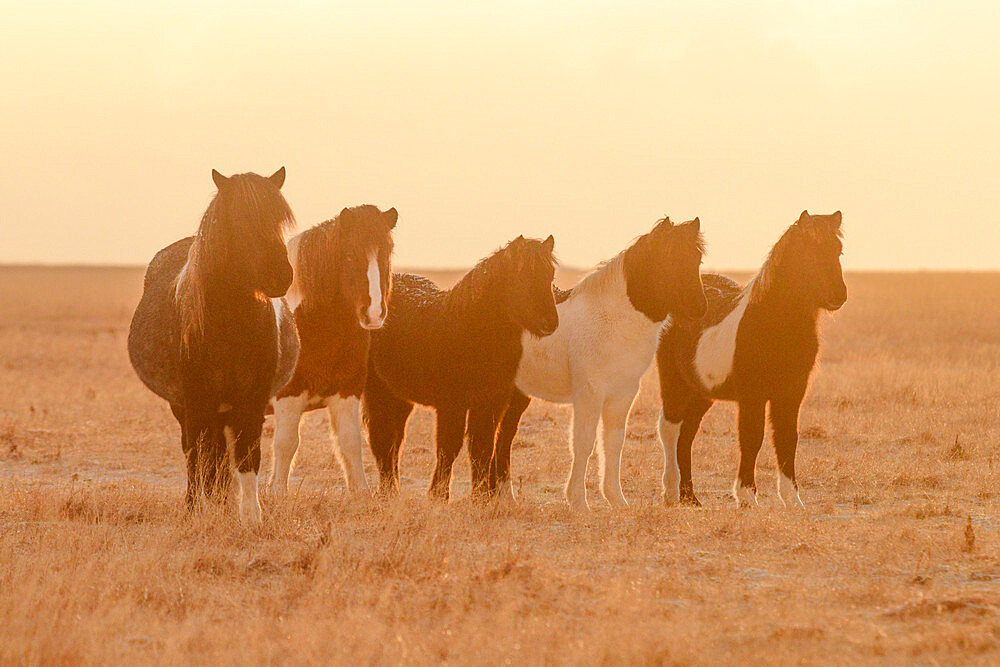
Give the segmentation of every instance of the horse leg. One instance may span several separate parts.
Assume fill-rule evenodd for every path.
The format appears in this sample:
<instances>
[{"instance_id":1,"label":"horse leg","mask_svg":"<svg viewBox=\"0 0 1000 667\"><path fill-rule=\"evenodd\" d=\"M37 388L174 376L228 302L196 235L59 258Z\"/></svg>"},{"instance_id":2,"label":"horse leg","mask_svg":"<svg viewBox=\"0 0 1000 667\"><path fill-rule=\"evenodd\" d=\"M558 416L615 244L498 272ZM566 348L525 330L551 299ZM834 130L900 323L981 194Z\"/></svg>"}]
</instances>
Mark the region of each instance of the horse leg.
<instances>
[{"instance_id":1,"label":"horse leg","mask_svg":"<svg viewBox=\"0 0 1000 667\"><path fill-rule=\"evenodd\" d=\"M470 409L468 415L469 450L472 494L475 498L489 496L491 491L490 478L490 470L494 453L500 409L494 405L480 405Z\"/></svg>"},{"instance_id":2,"label":"horse leg","mask_svg":"<svg viewBox=\"0 0 1000 667\"><path fill-rule=\"evenodd\" d=\"M695 506L701 505L693 491L692 472L692 448L693 442L699 430L701 422L706 412L711 406L713 402L699 398L692 401L687 410L683 419L677 441L677 459L680 475L680 501Z\"/></svg>"},{"instance_id":3,"label":"horse leg","mask_svg":"<svg viewBox=\"0 0 1000 667\"><path fill-rule=\"evenodd\" d=\"M356 395L345 398L333 397L326 401L335 442L334 451L344 473L349 492L366 496L371 493L365 475L362 458L362 451L364 440L360 428L360 401Z\"/></svg>"},{"instance_id":4,"label":"horse leg","mask_svg":"<svg viewBox=\"0 0 1000 667\"><path fill-rule=\"evenodd\" d=\"M224 432L227 443L232 447L234 463L238 476L240 488L239 509L241 521L246 524L256 526L261 524L261 509L259 500L257 478L260 465L260 442L264 416L264 408L256 409L251 408L231 412L227 416Z\"/></svg>"},{"instance_id":5,"label":"horse leg","mask_svg":"<svg viewBox=\"0 0 1000 667\"><path fill-rule=\"evenodd\" d=\"M273 442L273 467L269 487L272 494L276 496L284 496L287 492L287 486L288 480L300 439L300 427L301 419L306 403L306 393L295 396L289 396L271 400L274 408L275 431Z\"/></svg>"},{"instance_id":6,"label":"horse leg","mask_svg":"<svg viewBox=\"0 0 1000 667\"><path fill-rule=\"evenodd\" d=\"M666 505L677 503L682 498L681 483L683 471L679 464L678 445L686 410L694 397L692 392L678 368L670 342L672 338L668 335L662 339L657 354L657 363L659 374L661 408L658 424L658 434L664 453L664 463L662 479L663 500Z\"/></svg>"},{"instance_id":7,"label":"horse leg","mask_svg":"<svg viewBox=\"0 0 1000 667\"><path fill-rule=\"evenodd\" d=\"M785 508L799 508L803 506L799 496L795 474L795 456L798 438L798 418L801 396L793 396L772 399L770 406L770 419L773 432L773 442L775 449L778 471L778 494Z\"/></svg>"},{"instance_id":8,"label":"horse leg","mask_svg":"<svg viewBox=\"0 0 1000 667\"><path fill-rule=\"evenodd\" d=\"M217 502L224 502L228 499L232 478L229 448L230 444L227 440L224 431L224 421L222 415L215 415L212 419L211 428L206 432L201 441L201 452L200 457L206 495L211 499Z\"/></svg>"},{"instance_id":9,"label":"horse leg","mask_svg":"<svg viewBox=\"0 0 1000 667\"><path fill-rule=\"evenodd\" d=\"M428 496L445 501L449 500L453 464L461 449L464 437L467 411L461 408L438 408L436 424L436 450L437 460Z\"/></svg>"},{"instance_id":10,"label":"horse leg","mask_svg":"<svg viewBox=\"0 0 1000 667\"><path fill-rule=\"evenodd\" d=\"M413 405L394 396L385 384L375 374L370 370L362 402L364 420L368 428L369 444L379 470L380 478L379 493L385 495L397 493L399 489L399 474L398 467L400 447L404 437L406 423L413 409Z\"/></svg>"},{"instance_id":11,"label":"horse leg","mask_svg":"<svg viewBox=\"0 0 1000 667\"><path fill-rule=\"evenodd\" d=\"M572 465L565 489L566 498L572 509L579 511L589 510L586 498L585 482L587 465L595 445L597 425L599 420L601 402L591 395L576 397L573 406L572 441Z\"/></svg>"},{"instance_id":12,"label":"horse leg","mask_svg":"<svg viewBox=\"0 0 1000 667\"><path fill-rule=\"evenodd\" d=\"M187 481L185 497L185 502L188 509L192 509L198 497L198 488L197 481L198 469L197 462L198 456L197 443L188 437L187 424L183 407L172 403L170 407L173 414L181 426L181 443L186 462L187 476Z\"/></svg>"},{"instance_id":13,"label":"horse leg","mask_svg":"<svg viewBox=\"0 0 1000 667\"><path fill-rule=\"evenodd\" d=\"M513 495L510 477L510 455L513 440L517 433L520 419L530 403L530 399L526 395L515 389L508 405L501 418L493 457L490 468L491 484L496 491L499 497L513 500Z\"/></svg>"},{"instance_id":14,"label":"horse leg","mask_svg":"<svg viewBox=\"0 0 1000 667\"><path fill-rule=\"evenodd\" d=\"M602 436L603 464L600 469L601 487L602 494L607 502L615 509L628 509L628 504L621 489L620 474L620 464L628 415L635 395L635 390L629 394L624 394L607 398L604 403L602 413L603 432Z\"/></svg>"},{"instance_id":15,"label":"horse leg","mask_svg":"<svg viewBox=\"0 0 1000 667\"><path fill-rule=\"evenodd\" d=\"M173 413L183 420L182 428L183 448L187 465L187 479L186 502L189 508L193 508L200 498L202 493L207 490L206 483L208 476L208 454L212 447L209 441L212 439L213 423L212 417L204 415L202 411L190 406L186 408L180 408Z\"/></svg>"},{"instance_id":16,"label":"horse leg","mask_svg":"<svg viewBox=\"0 0 1000 667\"><path fill-rule=\"evenodd\" d=\"M755 469L756 459L762 444L765 420L765 401L759 399L739 400L739 413L738 422L740 453L740 459L737 479L735 479L733 493L739 507L757 505L756 496Z\"/></svg>"}]
</instances>

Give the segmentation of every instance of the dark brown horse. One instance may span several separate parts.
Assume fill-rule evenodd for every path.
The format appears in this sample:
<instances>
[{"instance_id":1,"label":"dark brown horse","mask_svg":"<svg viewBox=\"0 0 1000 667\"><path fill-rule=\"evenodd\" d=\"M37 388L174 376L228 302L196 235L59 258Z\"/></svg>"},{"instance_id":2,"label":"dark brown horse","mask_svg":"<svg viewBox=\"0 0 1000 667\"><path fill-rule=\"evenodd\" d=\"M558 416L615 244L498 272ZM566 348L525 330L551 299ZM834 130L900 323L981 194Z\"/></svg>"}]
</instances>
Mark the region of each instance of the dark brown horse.
<instances>
[{"instance_id":1,"label":"dark brown horse","mask_svg":"<svg viewBox=\"0 0 1000 667\"><path fill-rule=\"evenodd\" d=\"M818 352L817 325L819 310L837 310L848 300L840 262L842 250L840 210L830 215L810 215L806 210L778 241L758 274L745 289L723 276L710 274L703 277L710 310L700 323L676 322L664 328L657 355L663 407L658 429L665 455L663 479L665 502L681 500L696 504L691 475L691 445L704 415L715 400L737 401L739 409L740 464L733 491L738 505L756 505L755 465L765 430L765 406L769 406L778 470L778 493L785 506L800 506L794 463L798 437L798 414Z\"/></svg>"},{"instance_id":2,"label":"dark brown horse","mask_svg":"<svg viewBox=\"0 0 1000 667\"><path fill-rule=\"evenodd\" d=\"M555 331L559 323L551 286L554 274L553 237L542 241L520 237L481 262L450 290L442 291L426 278L407 274L395 275L392 307L384 329L373 334L370 370L363 400L371 447L380 471L382 492L396 492L399 483L398 460L406 423L415 403L434 407L437 414L437 462L430 490L431 496L448 499L453 465L468 431L473 493L481 495L490 491L489 470L499 418L508 405L521 352L523 332L542 337Z\"/></svg>"},{"instance_id":3,"label":"dark brown horse","mask_svg":"<svg viewBox=\"0 0 1000 667\"><path fill-rule=\"evenodd\" d=\"M288 253L295 271L295 278L286 298L293 311L301 342L301 350L293 378L272 401L275 416L274 467L270 490L277 495L285 494L291 465L299 443L299 425L303 412L324 407L328 409L336 444L335 450L351 492L369 493L362 462L363 438L360 427L360 399L366 382L371 331L381 327L387 314L391 284L392 233L399 216L395 208L382 212L372 204L344 209L335 217L289 240Z\"/></svg>"},{"instance_id":4,"label":"dark brown horse","mask_svg":"<svg viewBox=\"0 0 1000 667\"><path fill-rule=\"evenodd\" d=\"M243 521L260 523L260 510L256 480L260 459L259 441L268 400L289 380L298 352L298 340L289 310L281 299L293 279L282 236L295 220L280 190L285 176L284 168L267 178L251 173L225 177L212 170L218 193L207 208L196 235L177 242L158 252L147 269L143 294L131 324L128 347L131 361L141 380L155 393L168 401L182 429L182 445L188 466L187 503L193 505L203 488L213 494L228 487L229 465L227 449L231 447L241 486L240 511Z\"/></svg>"}]
</instances>

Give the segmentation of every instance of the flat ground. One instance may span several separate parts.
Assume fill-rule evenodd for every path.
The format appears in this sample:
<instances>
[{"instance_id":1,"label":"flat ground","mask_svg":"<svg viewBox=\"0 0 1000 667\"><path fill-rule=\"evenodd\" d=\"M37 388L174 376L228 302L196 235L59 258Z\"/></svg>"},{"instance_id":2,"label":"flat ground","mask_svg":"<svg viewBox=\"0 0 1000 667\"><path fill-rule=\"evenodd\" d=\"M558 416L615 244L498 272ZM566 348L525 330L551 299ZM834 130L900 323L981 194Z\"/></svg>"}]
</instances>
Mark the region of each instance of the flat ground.
<instances>
[{"instance_id":1,"label":"flat ground","mask_svg":"<svg viewBox=\"0 0 1000 667\"><path fill-rule=\"evenodd\" d=\"M432 414L421 410L411 420L402 461L404 493L392 502L350 500L332 455L324 413L308 415L289 503L266 503L266 526L258 532L242 530L226 506L188 515L182 507L184 476L178 429L166 405L139 384L124 351L128 324L142 284L139 269L7 269L0 278L0 662L397 662L779 662L994 662L1000 659L1000 539L998 523L1000 448L1000 275L920 274L849 274L851 300L840 313L825 319L822 358L803 411L798 466L805 512L789 513L775 507L773 450L766 443L757 468L763 507L738 512L727 494L737 461L732 407L719 404L708 414L696 444L694 481L705 508L664 508L658 500L662 453L654 432L658 401L652 371L632 411L622 479L631 510L613 513L599 500L593 464L588 487L594 512L575 516L560 499L568 466L568 408L535 402L525 416L511 465L519 500L512 506L484 507L468 502L468 464L458 467L451 506L433 504L424 497L434 460Z\"/></svg>"}]
</instances>

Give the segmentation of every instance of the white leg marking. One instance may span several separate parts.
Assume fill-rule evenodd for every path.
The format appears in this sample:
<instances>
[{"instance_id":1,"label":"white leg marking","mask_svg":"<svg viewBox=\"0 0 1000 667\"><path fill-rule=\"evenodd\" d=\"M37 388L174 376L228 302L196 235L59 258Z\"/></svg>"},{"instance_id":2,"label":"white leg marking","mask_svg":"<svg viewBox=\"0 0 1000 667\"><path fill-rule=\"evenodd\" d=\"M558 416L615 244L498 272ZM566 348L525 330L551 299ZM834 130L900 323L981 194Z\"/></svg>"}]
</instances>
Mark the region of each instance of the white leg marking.
<instances>
[{"instance_id":1,"label":"white leg marking","mask_svg":"<svg viewBox=\"0 0 1000 667\"><path fill-rule=\"evenodd\" d=\"M251 471L238 473L240 488L240 513L241 521L249 525L261 525L261 508L259 503L257 479L257 474Z\"/></svg>"},{"instance_id":2,"label":"white leg marking","mask_svg":"<svg viewBox=\"0 0 1000 667\"><path fill-rule=\"evenodd\" d=\"M599 402L590 399L575 402L573 414L572 455L573 459L570 473L565 490L567 501L575 511L586 511L590 508L587 503L585 482L587 465L590 457L594 450L597 426L599 419Z\"/></svg>"},{"instance_id":3,"label":"white leg marking","mask_svg":"<svg viewBox=\"0 0 1000 667\"><path fill-rule=\"evenodd\" d=\"M757 507L757 503L756 494L753 488L742 486L741 481L737 478L734 483L733 490L733 494L738 507Z\"/></svg>"},{"instance_id":4,"label":"white leg marking","mask_svg":"<svg viewBox=\"0 0 1000 667\"><path fill-rule=\"evenodd\" d=\"M515 502L515 498L513 492L511 479L508 479L500 485L497 491L497 497L498 503L505 504L510 504Z\"/></svg>"},{"instance_id":5,"label":"white leg marking","mask_svg":"<svg viewBox=\"0 0 1000 667\"><path fill-rule=\"evenodd\" d=\"M369 258L367 277L369 290L370 304L366 313L367 324L366 328L377 329L383 325L382 312L381 272L376 254L372 253Z\"/></svg>"},{"instance_id":6,"label":"white leg marking","mask_svg":"<svg viewBox=\"0 0 1000 667\"><path fill-rule=\"evenodd\" d=\"M300 436L299 432L301 417L307 401L307 393L304 392L298 396L292 396L279 399L272 399L272 405L274 409L275 427L275 433L273 443L273 468L270 483L270 492L276 496L286 495L288 479L299 442Z\"/></svg>"},{"instance_id":7,"label":"white leg marking","mask_svg":"<svg viewBox=\"0 0 1000 667\"><path fill-rule=\"evenodd\" d=\"M724 383L731 374L739 325L749 302L751 290L748 288L735 308L718 324L703 331L697 343L694 362L695 371L705 388L710 390Z\"/></svg>"},{"instance_id":8,"label":"white leg marking","mask_svg":"<svg viewBox=\"0 0 1000 667\"><path fill-rule=\"evenodd\" d=\"M664 464L662 477L663 499L666 504L675 504L679 502L680 498L679 486L680 482L680 474L677 456L677 445L681 428L681 423L675 423L667 422L661 409L658 425L658 433L664 452Z\"/></svg>"},{"instance_id":9,"label":"white leg marking","mask_svg":"<svg viewBox=\"0 0 1000 667\"><path fill-rule=\"evenodd\" d=\"M238 472L239 485L240 489L239 506L240 520L245 524L256 526L261 524L261 508L259 502L257 483L257 474L252 471L247 472ZM235 445L235 435L231 427L227 426L223 429L228 448L232 451Z\"/></svg>"},{"instance_id":10,"label":"white leg marking","mask_svg":"<svg viewBox=\"0 0 1000 667\"><path fill-rule=\"evenodd\" d=\"M620 462L624 443L626 423L634 394L630 397L615 397L607 400L602 411L603 433L602 443L604 452L601 474L601 485L602 493L609 504L616 509L628 509L628 504L621 489L620 476Z\"/></svg>"},{"instance_id":11,"label":"white leg marking","mask_svg":"<svg viewBox=\"0 0 1000 667\"><path fill-rule=\"evenodd\" d=\"M777 483L779 496L783 504L786 509L798 509L803 507L798 491L796 483L779 471Z\"/></svg>"},{"instance_id":12,"label":"white leg marking","mask_svg":"<svg viewBox=\"0 0 1000 667\"><path fill-rule=\"evenodd\" d=\"M358 397L334 397L326 400L335 442L334 448L335 454L343 470L349 491L357 494L370 495L370 490L365 475L362 458L362 453L365 444L360 427L360 401Z\"/></svg>"}]
</instances>

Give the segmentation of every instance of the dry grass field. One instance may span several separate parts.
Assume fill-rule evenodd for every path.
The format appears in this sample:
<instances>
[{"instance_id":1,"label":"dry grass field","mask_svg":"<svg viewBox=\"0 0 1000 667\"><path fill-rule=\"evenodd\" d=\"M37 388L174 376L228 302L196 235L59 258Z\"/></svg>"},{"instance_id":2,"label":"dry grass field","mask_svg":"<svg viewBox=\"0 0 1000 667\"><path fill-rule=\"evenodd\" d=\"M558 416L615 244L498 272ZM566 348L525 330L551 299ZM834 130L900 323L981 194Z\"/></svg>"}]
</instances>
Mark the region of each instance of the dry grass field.
<instances>
[{"instance_id":1,"label":"dry grass field","mask_svg":"<svg viewBox=\"0 0 1000 667\"><path fill-rule=\"evenodd\" d=\"M1000 662L1000 418L1000 274L848 274L851 299L841 312L825 319L822 359L803 410L798 465L804 511L788 513L775 506L773 451L766 442L757 468L762 507L738 512L728 494L737 461L732 407L720 404L709 413L696 443L694 481L705 508L664 508L658 500L662 453L654 431L658 402L652 370L632 411L622 479L631 510L612 513L598 497L593 463L588 487L594 512L575 516L560 498L570 459L567 444L568 408L535 402L525 416L511 463L519 500L511 506L487 507L468 502L468 463L457 468L452 505L433 504L424 495L434 461L432 414L419 410L410 423L402 464L404 491L394 502L350 500L331 452L325 413L308 415L289 503L265 502L266 524L256 533L239 527L231 507L212 506L190 515L182 507L184 476L178 429L166 405L142 387L130 368L125 349L127 326L142 283L139 269L0 268L0 663L326 663L718 663ZM370 454L365 455L370 482L376 480Z\"/></svg>"}]
</instances>

